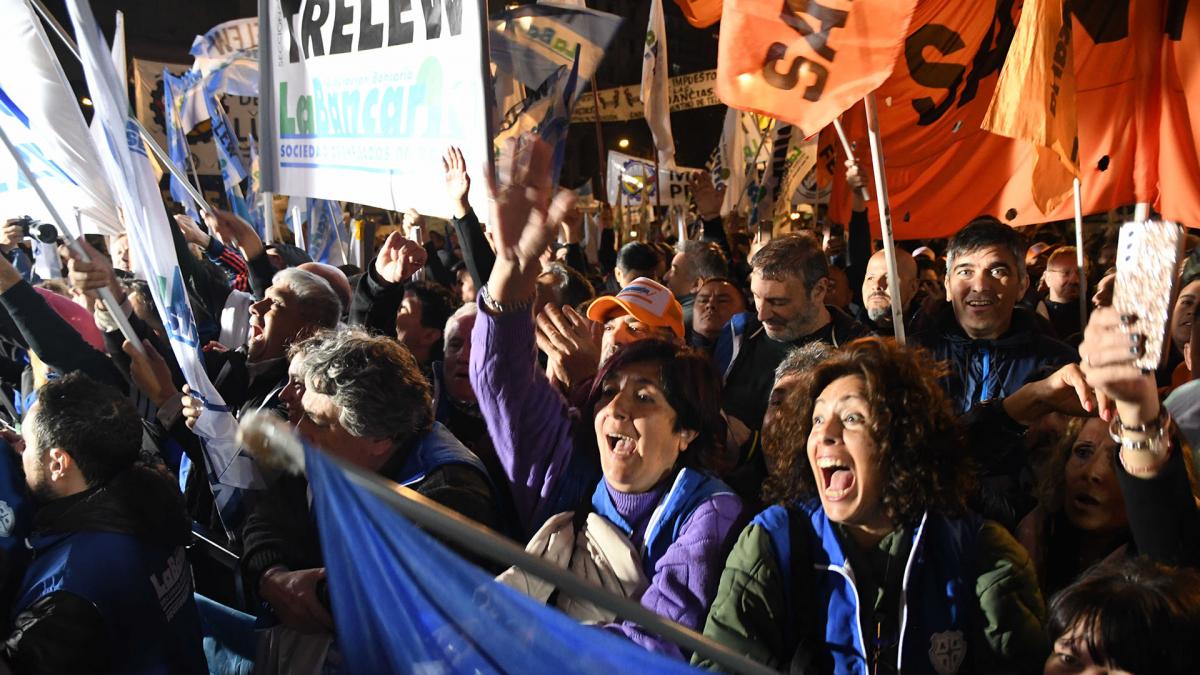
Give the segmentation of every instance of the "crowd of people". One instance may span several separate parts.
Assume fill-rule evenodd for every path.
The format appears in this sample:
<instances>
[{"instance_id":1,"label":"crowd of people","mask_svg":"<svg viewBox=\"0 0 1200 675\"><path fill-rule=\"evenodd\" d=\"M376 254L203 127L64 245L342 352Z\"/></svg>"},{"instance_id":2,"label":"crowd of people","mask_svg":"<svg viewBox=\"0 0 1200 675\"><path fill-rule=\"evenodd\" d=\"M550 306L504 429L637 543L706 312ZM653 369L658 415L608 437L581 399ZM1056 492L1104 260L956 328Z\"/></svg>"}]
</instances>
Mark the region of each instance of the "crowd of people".
<instances>
[{"instance_id":1,"label":"crowd of people","mask_svg":"<svg viewBox=\"0 0 1200 675\"><path fill-rule=\"evenodd\" d=\"M170 344L180 328L159 313L147 282L131 272L126 239L62 251L63 279L33 276L19 220L0 229L0 410L8 451L0 466L0 595L11 609L0 657L13 673L218 672L254 661L258 672L316 672L337 659L338 630L308 481L261 464L233 497L215 489L211 459L195 430L205 415L275 414L313 446L419 494L646 608L776 670L804 673L1194 673L1188 638L1200 633L1200 515L1192 449L1200 439L1200 395L1191 373L1200 265L1182 267L1166 357L1156 373L1135 366L1147 343L1137 318L1111 308L1115 230L1096 226L1085 243L1082 276L1072 240L1054 223L1021 232L987 217L967 224L948 240L897 242L894 279L857 196L851 221L772 236L742 231L721 216L722 193L704 173L691 180L696 215L683 240L660 231L622 245L607 208L589 233L571 194L549 184L550 148L528 138L504 151L487 206L466 201L472 177L454 148L443 157L451 226L391 232L364 269L313 262L296 246L263 243L251 225L227 212L177 217L171 229L206 371L225 404L220 410L187 385ZM723 667L631 622L458 545L455 551L531 597L654 652L709 669ZM248 654L212 638L215 623L237 608L257 618ZM127 340L97 293L109 289L141 342ZM891 290L900 299L905 342L895 340ZM230 553L229 567L214 563L213 548Z\"/></svg>"}]
</instances>

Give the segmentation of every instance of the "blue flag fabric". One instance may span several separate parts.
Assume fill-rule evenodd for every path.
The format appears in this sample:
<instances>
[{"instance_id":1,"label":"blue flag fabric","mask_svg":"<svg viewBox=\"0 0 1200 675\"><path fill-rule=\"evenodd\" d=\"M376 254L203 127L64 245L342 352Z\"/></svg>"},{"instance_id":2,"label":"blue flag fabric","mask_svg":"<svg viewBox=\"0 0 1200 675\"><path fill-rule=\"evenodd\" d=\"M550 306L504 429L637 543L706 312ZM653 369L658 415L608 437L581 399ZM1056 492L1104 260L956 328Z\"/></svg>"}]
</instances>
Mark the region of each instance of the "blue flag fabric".
<instances>
[{"instance_id":1,"label":"blue flag fabric","mask_svg":"<svg viewBox=\"0 0 1200 675\"><path fill-rule=\"evenodd\" d=\"M342 219L340 207L334 201L309 198L307 202L307 221L309 225L307 243L307 251L312 261L337 265L345 264L344 256L340 249L341 239L339 231Z\"/></svg>"},{"instance_id":2,"label":"blue flag fabric","mask_svg":"<svg viewBox=\"0 0 1200 675\"><path fill-rule=\"evenodd\" d=\"M248 137L250 165L248 175L249 179L248 186L245 196L245 202L250 214L249 220L263 241L268 241L265 230L265 221L263 213L258 203L260 190L260 166L257 148L256 140L251 133Z\"/></svg>"},{"instance_id":3,"label":"blue flag fabric","mask_svg":"<svg viewBox=\"0 0 1200 675\"><path fill-rule=\"evenodd\" d=\"M241 162L238 150L238 143L223 107L214 95L205 97L212 125L213 138L217 153L218 163L230 210L237 215L248 222L253 222L252 214L243 195L240 184L246 174Z\"/></svg>"},{"instance_id":4,"label":"blue flag fabric","mask_svg":"<svg viewBox=\"0 0 1200 675\"><path fill-rule=\"evenodd\" d=\"M492 577L445 548L368 491L352 482L333 462L318 450L305 446L306 467L328 579L344 672L513 673L553 672L568 673L696 673L686 664L644 650L630 641L599 628L585 626L494 581Z\"/></svg>"},{"instance_id":5,"label":"blue flag fabric","mask_svg":"<svg viewBox=\"0 0 1200 675\"><path fill-rule=\"evenodd\" d=\"M182 78L178 78L164 68L163 79L163 97L165 117L164 128L167 140L169 158L182 173L186 174L189 166L188 157L190 150L186 136L181 125L180 118L182 102L180 96L186 85ZM198 222L203 222L192 198L173 171L170 175L170 192L172 199L181 204L188 215Z\"/></svg>"}]
</instances>

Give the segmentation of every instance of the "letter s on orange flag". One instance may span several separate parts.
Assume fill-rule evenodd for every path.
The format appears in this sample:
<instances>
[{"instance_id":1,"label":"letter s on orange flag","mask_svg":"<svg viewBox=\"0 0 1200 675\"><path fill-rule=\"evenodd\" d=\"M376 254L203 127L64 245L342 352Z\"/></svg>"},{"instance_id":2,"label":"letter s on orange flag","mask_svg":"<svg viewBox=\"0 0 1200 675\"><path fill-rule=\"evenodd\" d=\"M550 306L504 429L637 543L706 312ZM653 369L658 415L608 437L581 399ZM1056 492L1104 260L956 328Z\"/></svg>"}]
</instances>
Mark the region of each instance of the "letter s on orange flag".
<instances>
[{"instance_id":1,"label":"letter s on orange flag","mask_svg":"<svg viewBox=\"0 0 1200 675\"><path fill-rule=\"evenodd\" d=\"M799 127L802 136L812 135L831 123L833 119L876 88L892 73L917 2L913 0L725 0L721 21L717 75L717 95L729 107L760 113Z\"/></svg>"}]
</instances>

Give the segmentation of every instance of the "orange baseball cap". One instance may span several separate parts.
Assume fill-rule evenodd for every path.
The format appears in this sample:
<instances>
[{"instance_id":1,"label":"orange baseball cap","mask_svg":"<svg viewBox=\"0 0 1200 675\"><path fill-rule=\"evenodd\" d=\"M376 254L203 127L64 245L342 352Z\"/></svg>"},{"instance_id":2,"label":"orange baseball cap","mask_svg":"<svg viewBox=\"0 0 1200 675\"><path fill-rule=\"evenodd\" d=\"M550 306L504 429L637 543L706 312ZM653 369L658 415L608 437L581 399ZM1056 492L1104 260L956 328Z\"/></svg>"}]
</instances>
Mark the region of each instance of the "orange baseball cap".
<instances>
[{"instance_id":1,"label":"orange baseball cap","mask_svg":"<svg viewBox=\"0 0 1200 675\"><path fill-rule=\"evenodd\" d=\"M587 313L588 318L595 321L603 322L624 314L632 315L643 323L652 326L670 328L680 340L684 339L683 311L681 306L668 288L649 278L639 277L625 287L616 296L603 296L596 299L589 307Z\"/></svg>"}]
</instances>

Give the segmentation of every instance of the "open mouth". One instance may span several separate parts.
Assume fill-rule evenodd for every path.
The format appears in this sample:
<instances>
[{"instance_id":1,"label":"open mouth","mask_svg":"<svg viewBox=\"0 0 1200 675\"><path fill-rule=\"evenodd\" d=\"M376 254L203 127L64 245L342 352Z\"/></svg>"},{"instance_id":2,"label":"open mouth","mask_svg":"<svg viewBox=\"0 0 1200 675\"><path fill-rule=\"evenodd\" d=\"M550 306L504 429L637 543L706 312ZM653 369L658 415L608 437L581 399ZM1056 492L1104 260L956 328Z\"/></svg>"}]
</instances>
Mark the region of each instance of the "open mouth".
<instances>
[{"instance_id":1,"label":"open mouth","mask_svg":"<svg viewBox=\"0 0 1200 675\"><path fill-rule=\"evenodd\" d=\"M616 433L610 433L605 436L608 444L608 448L611 453L619 457L632 457L636 452L636 442L634 438L627 435Z\"/></svg>"},{"instance_id":2,"label":"open mouth","mask_svg":"<svg viewBox=\"0 0 1200 675\"><path fill-rule=\"evenodd\" d=\"M833 457L822 457L817 459L817 466L821 473L822 479L821 492L827 501L839 501L849 495L856 482L855 474L850 465L840 459Z\"/></svg>"},{"instance_id":3,"label":"open mouth","mask_svg":"<svg viewBox=\"0 0 1200 675\"><path fill-rule=\"evenodd\" d=\"M966 306L977 309L984 309L992 307L996 302L992 300L975 299L966 301Z\"/></svg>"},{"instance_id":4,"label":"open mouth","mask_svg":"<svg viewBox=\"0 0 1200 675\"><path fill-rule=\"evenodd\" d=\"M264 332L262 327L255 323L251 323L248 341L255 341L262 338Z\"/></svg>"},{"instance_id":5,"label":"open mouth","mask_svg":"<svg viewBox=\"0 0 1200 675\"><path fill-rule=\"evenodd\" d=\"M1073 500L1077 505L1085 507L1098 507L1102 504L1098 499L1086 493L1082 493L1075 496Z\"/></svg>"}]
</instances>

